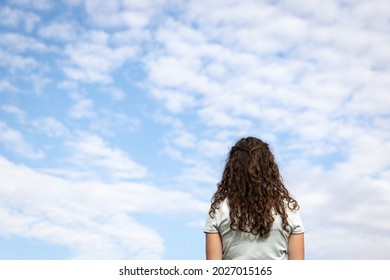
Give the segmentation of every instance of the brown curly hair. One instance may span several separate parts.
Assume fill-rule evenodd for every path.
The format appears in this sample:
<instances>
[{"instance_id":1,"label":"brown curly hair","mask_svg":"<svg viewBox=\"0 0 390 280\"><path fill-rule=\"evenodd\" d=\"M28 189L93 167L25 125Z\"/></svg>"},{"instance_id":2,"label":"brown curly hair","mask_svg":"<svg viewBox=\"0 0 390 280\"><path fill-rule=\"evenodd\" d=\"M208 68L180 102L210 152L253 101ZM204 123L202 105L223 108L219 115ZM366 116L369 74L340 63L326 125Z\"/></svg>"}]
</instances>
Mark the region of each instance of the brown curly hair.
<instances>
[{"instance_id":1,"label":"brown curly hair","mask_svg":"<svg viewBox=\"0 0 390 280\"><path fill-rule=\"evenodd\" d=\"M268 144L257 138L253 137L247 137L239 140L231 149L227 158L221 181L217 185L217 190L213 196L209 215L214 218L215 209L218 209L222 201L227 198L230 211L231 229L250 233L264 237L268 236L274 221L273 212L275 211L281 216L284 230L288 230L288 223L287 219L286 206L293 210L298 210L299 206L296 200L291 197L288 191L285 187L276 162Z\"/></svg>"}]
</instances>

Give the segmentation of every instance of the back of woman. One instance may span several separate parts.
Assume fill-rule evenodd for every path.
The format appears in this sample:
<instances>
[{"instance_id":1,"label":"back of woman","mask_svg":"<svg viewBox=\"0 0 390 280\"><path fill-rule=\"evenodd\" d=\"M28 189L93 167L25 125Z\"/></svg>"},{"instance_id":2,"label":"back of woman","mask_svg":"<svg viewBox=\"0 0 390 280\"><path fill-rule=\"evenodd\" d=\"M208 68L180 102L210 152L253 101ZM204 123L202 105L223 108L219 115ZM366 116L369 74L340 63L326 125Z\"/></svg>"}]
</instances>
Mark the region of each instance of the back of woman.
<instances>
[{"instance_id":1,"label":"back of woman","mask_svg":"<svg viewBox=\"0 0 390 280\"><path fill-rule=\"evenodd\" d=\"M267 143L255 137L248 137L240 140L232 147L228 155L222 177L213 196L208 218L204 230L206 234L206 259L304 259L304 228L298 211L299 206L296 200L292 198L284 185L277 165Z\"/></svg>"}]
</instances>

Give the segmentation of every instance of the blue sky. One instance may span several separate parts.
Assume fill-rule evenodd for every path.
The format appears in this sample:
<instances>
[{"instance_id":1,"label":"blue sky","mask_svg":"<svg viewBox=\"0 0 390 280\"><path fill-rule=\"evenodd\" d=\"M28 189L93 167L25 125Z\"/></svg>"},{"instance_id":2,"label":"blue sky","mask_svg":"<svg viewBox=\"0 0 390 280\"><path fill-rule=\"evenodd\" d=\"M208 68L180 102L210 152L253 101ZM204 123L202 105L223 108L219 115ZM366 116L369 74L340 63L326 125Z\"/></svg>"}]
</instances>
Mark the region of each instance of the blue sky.
<instances>
[{"instance_id":1,"label":"blue sky","mask_svg":"<svg viewBox=\"0 0 390 280\"><path fill-rule=\"evenodd\" d=\"M0 259L204 259L203 227L212 194L219 179L229 147L239 138L250 135L259 137L270 143L278 161L286 186L301 205L301 212L306 228L306 258L311 259L389 259L390 235L390 134L389 123L390 7L388 1L331 0L257 1L244 0L210 1L153 0L143 1L121 0L106 1L100 0L7 0L0 3Z\"/></svg>"}]
</instances>

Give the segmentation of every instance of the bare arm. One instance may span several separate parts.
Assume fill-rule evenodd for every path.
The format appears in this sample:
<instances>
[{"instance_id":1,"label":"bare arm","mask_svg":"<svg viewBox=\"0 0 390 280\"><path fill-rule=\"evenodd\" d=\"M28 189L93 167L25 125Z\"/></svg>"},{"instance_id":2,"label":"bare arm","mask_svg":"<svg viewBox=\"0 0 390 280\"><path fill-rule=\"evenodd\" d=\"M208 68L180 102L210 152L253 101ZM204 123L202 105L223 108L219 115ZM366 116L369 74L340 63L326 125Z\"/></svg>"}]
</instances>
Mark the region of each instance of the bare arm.
<instances>
[{"instance_id":1,"label":"bare arm","mask_svg":"<svg viewBox=\"0 0 390 280\"><path fill-rule=\"evenodd\" d=\"M300 234L291 234L289 238L288 245L288 259L291 260L304 260L304 234L302 233Z\"/></svg>"},{"instance_id":2,"label":"bare arm","mask_svg":"<svg viewBox=\"0 0 390 280\"><path fill-rule=\"evenodd\" d=\"M221 260L222 258L222 242L219 234L217 233L206 233L206 259L209 260Z\"/></svg>"}]
</instances>

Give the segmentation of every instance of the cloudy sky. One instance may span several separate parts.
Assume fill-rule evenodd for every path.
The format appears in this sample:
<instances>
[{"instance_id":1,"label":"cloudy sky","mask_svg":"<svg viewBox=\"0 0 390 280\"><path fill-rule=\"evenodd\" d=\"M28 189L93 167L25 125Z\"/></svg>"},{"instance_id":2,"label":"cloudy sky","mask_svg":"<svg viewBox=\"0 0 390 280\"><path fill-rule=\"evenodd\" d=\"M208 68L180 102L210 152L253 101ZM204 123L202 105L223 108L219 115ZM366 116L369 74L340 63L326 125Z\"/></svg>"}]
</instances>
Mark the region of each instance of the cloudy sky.
<instances>
[{"instance_id":1,"label":"cloudy sky","mask_svg":"<svg viewBox=\"0 0 390 280\"><path fill-rule=\"evenodd\" d=\"M139 1L133 0L2 0L0 7L0 259L204 259L204 240L203 227L212 194L220 177L228 149L239 138L250 135L264 139L272 147L288 189L299 202L306 229L306 258L311 259L390 259L390 233L390 94L390 2L386 0L268 0L218 0L204 1L158 0Z\"/></svg>"}]
</instances>

